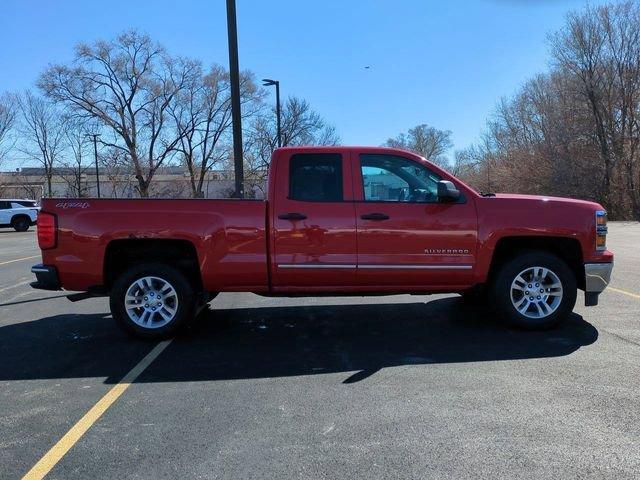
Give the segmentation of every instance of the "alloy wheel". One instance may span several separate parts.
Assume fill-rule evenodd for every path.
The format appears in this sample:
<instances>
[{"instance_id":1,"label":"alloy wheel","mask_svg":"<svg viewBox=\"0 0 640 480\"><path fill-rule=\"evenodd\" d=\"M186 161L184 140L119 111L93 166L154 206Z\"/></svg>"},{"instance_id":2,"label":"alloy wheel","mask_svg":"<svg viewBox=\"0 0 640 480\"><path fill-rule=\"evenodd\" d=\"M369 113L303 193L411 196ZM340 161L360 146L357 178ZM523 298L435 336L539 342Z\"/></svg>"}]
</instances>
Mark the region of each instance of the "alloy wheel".
<instances>
[{"instance_id":1,"label":"alloy wheel","mask_svg":"<svg viewBox=\"0 0 640 480\"><path fill-rule=\"evenodd\" d=\"M541 319L547 317L557 311L562 301L563 295L563 289L561 280L556 273L547 268L539 266L534 266L521 271L512 282L510 292L512 305L519 313L529 318L536 319Z\"/></svg>"},{"instance_id":2,"label":"alloy wheel","mask_svg":"<svg viewBox=\"0 0 640 480\"><path fill-rule=\"evenodd\" d=\"M161 278L153 276L146 276L134 281L127 290L124 301L125 309L129 317L133 322L141 327L153 329L163 327L169 323L175 318L178 308L178 297L175 288L167 281Z\"/></svg>"}]
</instances>

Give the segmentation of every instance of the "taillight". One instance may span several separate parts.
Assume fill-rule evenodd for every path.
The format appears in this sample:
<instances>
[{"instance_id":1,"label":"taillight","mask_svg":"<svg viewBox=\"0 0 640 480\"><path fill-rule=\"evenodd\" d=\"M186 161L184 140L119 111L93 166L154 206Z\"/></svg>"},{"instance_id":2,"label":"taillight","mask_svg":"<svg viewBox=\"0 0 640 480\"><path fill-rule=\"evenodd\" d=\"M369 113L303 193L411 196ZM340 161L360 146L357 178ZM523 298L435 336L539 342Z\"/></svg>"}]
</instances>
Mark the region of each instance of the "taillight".
<instances>
[{"instance_id":1,"label":"taillight","mask_svg":"<svg viewBox=\"0 0 640 480\"><path fill-rule=\"evenodd\" d=\"M607 215L606 211L598 210L600 211L596 211L596 227L595 225L596 233L596 250L601 251L606 250L606 238L608 229L607 224Z\"/></svg>"},{"instance_id":2,"label":"taillight","mask_svg":"<svg viewBox=\"0 0 640 480\"><path fill-rule=\"evenodd\" d=\"M51 249L55 247L57 242L57 217L53 214L41 211L38 216L37 223L37 227L38 243L41 250Z\"/></svg>"}]
</instances>

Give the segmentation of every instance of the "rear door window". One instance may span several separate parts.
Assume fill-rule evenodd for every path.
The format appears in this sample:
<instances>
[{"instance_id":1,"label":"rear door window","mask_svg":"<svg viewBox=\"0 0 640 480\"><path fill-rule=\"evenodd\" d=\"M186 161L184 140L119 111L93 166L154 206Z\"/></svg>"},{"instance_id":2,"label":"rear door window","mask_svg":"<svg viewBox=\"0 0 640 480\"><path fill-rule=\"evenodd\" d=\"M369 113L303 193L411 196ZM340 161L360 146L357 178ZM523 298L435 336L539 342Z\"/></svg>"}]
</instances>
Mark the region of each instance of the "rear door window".
<instances>
[{"instance_id":1,"label":"rear door window","mask_svg":"<svg viewBox=\"0 0 640 480\"><path fill-rule=\"evenodd\" d=\"M289 171L289 200L324 202L339 202L343 200L343 171L342 158L340 154L326 153L316 154L296 154L291 157Z\"/></svg>"}]
</instances>

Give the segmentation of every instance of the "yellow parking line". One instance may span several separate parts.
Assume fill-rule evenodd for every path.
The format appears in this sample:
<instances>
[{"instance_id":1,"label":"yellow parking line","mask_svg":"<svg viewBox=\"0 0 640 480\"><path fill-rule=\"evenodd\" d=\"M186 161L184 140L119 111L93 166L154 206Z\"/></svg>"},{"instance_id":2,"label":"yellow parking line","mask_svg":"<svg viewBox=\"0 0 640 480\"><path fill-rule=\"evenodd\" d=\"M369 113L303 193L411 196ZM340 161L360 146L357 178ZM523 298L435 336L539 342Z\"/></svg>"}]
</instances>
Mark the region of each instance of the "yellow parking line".
<instances>
[{"instance_id":1,"label":"yellow parking line","mask_svg":"<svg viewBox=\"0 0 640 480\"><path fill-rule=\"evenodd\" d=\"M43 479L51 470L102 415L126 390L136 379L162 352L173 340L166 340L159 343L117 384L98 401L40 460L39 460L23 478L22 480Z\"/></svg>"},{"instance_id":2,"label":"yellow parking line","mask_svg":"<svg viewBox=\"0 0 640 480\"><path fill-rule=\"evenodd\" d=\"M608 287L608 289L622 294L627 295L633 298L640 299L640 295L623 290L611 287Z\"/></svg>"},{"instance_id":3,"label":"yellow parking line","mask_svg":"<svg viewBox=\"0 0 640 480\"><path fill-rule=\"evenodd\" d=\"M39 258L40 256L41 255L37 255L33 256L25 257L8 261L2 262L0 262L0 266L12 263L30 259Z\"/></svg>"}]
</instances>

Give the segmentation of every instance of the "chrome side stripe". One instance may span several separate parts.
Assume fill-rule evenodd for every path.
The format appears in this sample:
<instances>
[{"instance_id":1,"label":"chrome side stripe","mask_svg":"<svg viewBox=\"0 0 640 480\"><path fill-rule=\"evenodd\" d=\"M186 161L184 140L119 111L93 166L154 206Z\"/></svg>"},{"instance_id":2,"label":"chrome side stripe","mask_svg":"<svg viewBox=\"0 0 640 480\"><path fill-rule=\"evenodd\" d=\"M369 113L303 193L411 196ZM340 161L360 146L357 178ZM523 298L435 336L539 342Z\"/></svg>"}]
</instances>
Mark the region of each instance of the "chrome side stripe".
<instances>
[{"instance_id":1,"label":"chrome side stripe","mask_svg":"<svg viewBox=\"0 0 640 480\"><path fill-rule=\"evenodd\" d=\"M432 264L428 265L417 265L413 264L403 265L377 265L367 264L363 265L341 264L279 264L277 268L290 269L371 269L414 269L437 270L464 270L473 269L472 265L436 265Z\"/></svg>"},{"instance_id":2,"label":"chrome side stripe","mask_svg":"<svg viewBox=\"0 0 640 480\"><path fill-rule=\"evenodd\" d=\"M416 265L412 264L404 265L376 265L366 264L364 265L358 265L358 269L415 269L438 270L463 270L472 269L472 265L439 265L435 264L425 265Z\"/></svg>"},{"instance_id":3,"label":"chrome side stripe","mask_svg":"<svg viewBox=\"0 0 640 480\"><path fill-rule=\"evenodd\" d=\"M279 264L277 268L290 269L355 269L357 265L343 264Z\"/></svg>"}]
</instances>

